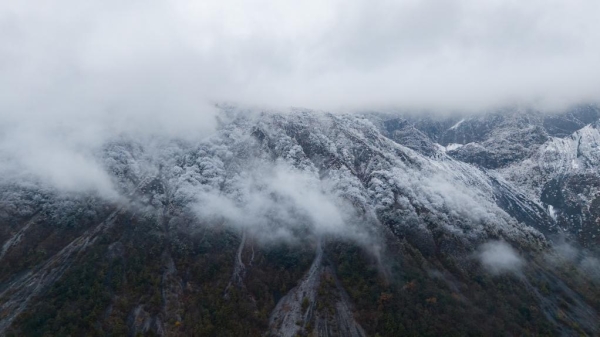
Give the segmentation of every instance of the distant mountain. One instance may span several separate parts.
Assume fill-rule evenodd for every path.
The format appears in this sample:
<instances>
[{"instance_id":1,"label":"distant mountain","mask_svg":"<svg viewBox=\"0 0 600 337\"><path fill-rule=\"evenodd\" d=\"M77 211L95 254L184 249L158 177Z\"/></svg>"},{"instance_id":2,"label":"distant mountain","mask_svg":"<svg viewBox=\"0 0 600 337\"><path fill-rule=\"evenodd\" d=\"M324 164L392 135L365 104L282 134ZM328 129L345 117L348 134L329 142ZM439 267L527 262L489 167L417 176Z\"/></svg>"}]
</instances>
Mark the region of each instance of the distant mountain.
<instances>
[{"instance_id":1,"label":"distant mountain","mask_svg":"<svg viewBox=\"0 0 600 337\"><path fill-rule=\"evenodd\" d=\"M0 194L0 333L9 336L34 335L291 336L508 335L600 335L600 265L597 248L600 241L600 108L593 106L580 106L557 115L531 110L508 109L485 114L443 117L384 114L344 115L298 110L291 113L247 112L224 107L216 134L196 145L179 139L156 139L150 143L126 136L105 144L97 159L110 174L120 198L106 199L94 193L66 193L37 180L4 182Z\"/></svg>"},{"instance_id":2,"label":"distant mountain","mask_svg":"<svg viewBox=\"0 0 600 337\"><path fill-rule=\"evenodd\" d=\"M600 241L599 203L598 176L600 161L600 138L599 129L600 109L595 106L579 106L561 114L550 114L537 111L517 110L505 110L483 115L461 118L433 119L429 118L389 119L379 123L388 137L427 156L438 154L441 150L454 159L472 164L492 175L501 177L530 200L542 205L562 230L576 236L580 243L586 247L596 249ZM527 222L525 218L521 219L534 227L538 220Z\"/></svg>"}]
</instances>

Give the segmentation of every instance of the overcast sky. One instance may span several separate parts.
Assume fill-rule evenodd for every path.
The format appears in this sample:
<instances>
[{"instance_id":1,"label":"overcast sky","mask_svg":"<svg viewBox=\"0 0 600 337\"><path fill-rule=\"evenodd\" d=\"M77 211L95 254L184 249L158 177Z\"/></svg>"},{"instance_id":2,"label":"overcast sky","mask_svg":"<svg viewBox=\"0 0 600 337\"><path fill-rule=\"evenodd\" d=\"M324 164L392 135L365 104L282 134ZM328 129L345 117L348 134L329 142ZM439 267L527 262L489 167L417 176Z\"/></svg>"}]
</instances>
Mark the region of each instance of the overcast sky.
<instances>
[{"instance_id":1,"label":"overcast sky","mask_svg":"<svg viewBox=\"0 0 600 337\"><path fill-rule=\"evenodd\" d=\"M593 0L530 0L526 1L474 0L443 1L423 0L368 1L364 0L246 1L238 0L200 1L195 0L107 1L64 0L60 1L3 1L0 5L0 107L3 115L25 114L58 116L63 114L115 116L142 122L147 114L174 114L188 118L205 103L225 101L245 104L325 109L386 107L451 108L487 107L498 104L527 103L554 105L594 100L600 96L600 2ZM171 118L158 118L161 126Z\"/></svg>"},{"instance_id":2,"label":"overcast sky","mask_svg":"<svg viewBox=\"0 0 600 337\"><path fill-rule=\"evenodd\" d=\"M91 157L94 149L115 135L130 132L193 137L208 134L214 127L214 103L226 102L243 106L277 108L299 107L338 111L388 109L483 110L506 104L532 104L553 108L581 102L599 101L600 91L600 0L529 0L525 1L475 0L406 0L384 1L351 0L257 1L229 0L111 0L97 1L75 0L24 1L0 1L0 175L8 180L12 173L32 173L69 188L102 185L108 179Z\"/></svg>"}]
</instances>

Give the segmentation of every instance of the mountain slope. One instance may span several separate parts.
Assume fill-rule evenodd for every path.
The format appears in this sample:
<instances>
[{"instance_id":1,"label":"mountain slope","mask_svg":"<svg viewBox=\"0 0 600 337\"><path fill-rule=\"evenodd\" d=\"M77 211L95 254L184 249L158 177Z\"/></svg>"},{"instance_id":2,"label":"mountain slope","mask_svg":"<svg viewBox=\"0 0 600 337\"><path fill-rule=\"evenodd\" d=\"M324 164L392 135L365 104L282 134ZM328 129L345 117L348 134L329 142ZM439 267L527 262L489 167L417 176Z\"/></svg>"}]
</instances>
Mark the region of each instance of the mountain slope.
<instances>
[{"instance_id":1,"label":"mountain slope","mask_svg":"<svg viewBox=\"0 0 600 337\"><path fill-rule=\"evenodd\" d=\"M595 195L598 130L594 124L583 127L568 136L561 135L575 126L528 116L515 119L488 115L475 119L438 121L380 116L337 115L308 111L247 113L225 108L218 132L196 145L180 140L156 139L149 143L125 137L105 145L98 159L110 173L120 197L108 200L93 194L60 192L38 181L3 183L1 193L0 334L15 335L107 334L190 335L294 335L347 336L416 334L445 335L484 334L597 334L600 305L599 281L586 271L598 261L586 251L573 249L569 255L553 240L560 229L575 230L575 221L588 227L597 214L597 198L575 199L579 195ZM578 232L580 243L596 242L591 230Z\"/></svg>"}]
</instances>

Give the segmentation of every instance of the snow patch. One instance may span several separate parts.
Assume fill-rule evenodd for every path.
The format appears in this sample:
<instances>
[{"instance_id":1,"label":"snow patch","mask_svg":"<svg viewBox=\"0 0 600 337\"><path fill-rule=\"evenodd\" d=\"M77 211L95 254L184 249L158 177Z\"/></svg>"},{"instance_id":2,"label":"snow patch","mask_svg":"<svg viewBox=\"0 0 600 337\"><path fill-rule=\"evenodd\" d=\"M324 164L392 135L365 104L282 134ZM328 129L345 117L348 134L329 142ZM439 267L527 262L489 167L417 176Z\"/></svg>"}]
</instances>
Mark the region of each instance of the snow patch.
<instances>
[{"instance_id":1,"label":"snow patch","mask_svg":"<svg viewBox=\"0 0 600 337\"><path fill-rule=\"evenodd\" d=\"M571 166L574 169L578 169L579 167L579 166L576 160L574 159L572 159Z\"/></svg>"},{"instance_id":2,"label":"snow patch","mask_svg":"<svg viewBox=\"0 0 600 337\"><path fill-rule=\"evenodd\" d=\"M449 130L454 130L458 128L465 120L466 119L461 119L461 120L448 129Z\"/></svg>"},{"instance_id":3,"label":"snow patch","mask_svg":"<svg viewBox=\"0 0 600 337\"><path fill-rule=\"evenodd\" d=\"M446 151L452 151L457 149L463 146L463 144L453 143L449 143L445 148Z\"/></svg>"},{"instance_id":4,"label":"snow patch","mask_svg":"<svg viewBox=\"0 0 600 337\"><path fill-rule=\"evenodd\" d=\"M556 211L552 205L548 205L548 213L553 220L556 221L557 219L556 215Z\"/></svg>"}]
</instances>

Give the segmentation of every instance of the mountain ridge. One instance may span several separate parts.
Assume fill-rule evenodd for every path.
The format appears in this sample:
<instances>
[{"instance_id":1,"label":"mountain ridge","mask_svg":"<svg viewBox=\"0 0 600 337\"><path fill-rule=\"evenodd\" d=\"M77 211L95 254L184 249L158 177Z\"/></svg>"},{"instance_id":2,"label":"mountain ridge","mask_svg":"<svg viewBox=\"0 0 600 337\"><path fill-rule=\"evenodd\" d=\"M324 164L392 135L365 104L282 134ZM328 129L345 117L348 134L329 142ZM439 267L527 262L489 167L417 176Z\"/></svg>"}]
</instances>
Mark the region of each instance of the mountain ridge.
<instances>
[{"instance_id":1,"label":"mountain ridge","mask_svg":"<svg viewBox=\"0 0 600 337\"><path fill-rule=\"evenodd\" d=\"M536 111L432 121L373 114L343 115L308 111L247 113L225 108L218 132L197 145L174 139L148 144L125 138L104 145L100 160L113 179L121 197L110 200L87 193L66 194L44 185L16 182L2 187L2 245L3 276L0 280L0 333L17 335L43 331L52 334L72 333L181 335L244 334L347 336L477 332L487 334L502 328L509 334L575 333L598 334L598 280L585 272L598 261L593 249L600 237L596 223L600 218L598 184L598 122L580 125L600 112L591 106L544 119ZM558 237L566 235L576 257L561 253ZM489 247L505 259L488 261L482 258ZM572 280L566 277L567 266L577 267ZM560 256L564 263L546 261L551 256ZM482 309L491 299L498 307ZM450 143L463 146L448 150Z\"/></svg>"}]
</instances>

